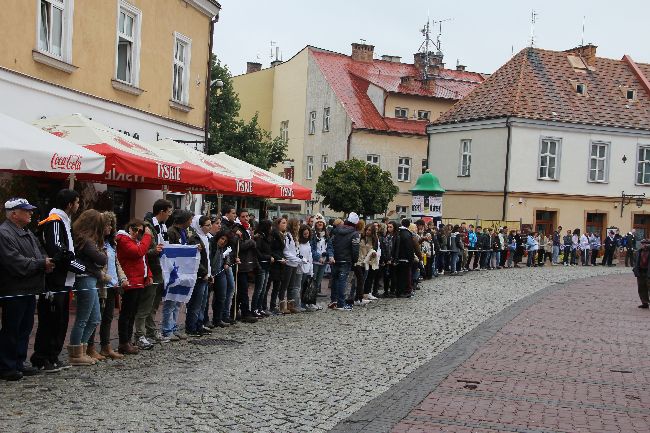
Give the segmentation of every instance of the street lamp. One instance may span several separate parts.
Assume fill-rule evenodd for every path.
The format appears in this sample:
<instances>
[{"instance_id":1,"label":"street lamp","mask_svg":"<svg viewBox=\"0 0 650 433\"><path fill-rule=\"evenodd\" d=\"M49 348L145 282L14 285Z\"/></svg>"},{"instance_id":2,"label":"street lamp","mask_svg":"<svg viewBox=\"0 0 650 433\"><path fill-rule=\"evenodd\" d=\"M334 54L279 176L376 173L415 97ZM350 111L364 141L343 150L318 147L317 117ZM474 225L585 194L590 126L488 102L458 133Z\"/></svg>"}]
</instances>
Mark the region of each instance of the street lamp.
<instances>
[{"instance_id":1,"label":"street lamp","mask_svg":"<svg viewBox=\"0 0 650 433\"><path fill-rule=\"evenodd\" d=\"M315 204L319 203L321 198L320 194L316 193L314 193L314 194L310 200L306 200L306 201L308 208L308 213L313 214L315 211L314 206L315 208ZM321 205L321 209L322 211L322 207Z\"/></svg>"},{"instance_id":2,"label":"street lamp","mask_svg":"<svg viewBox=\"0 0 650 433\"><path fill-rule=\"evenodd\" d=\"M645 193L641 194L626 194L622 190L621 201L621 217L623 217L623 212L625 205L631 204L633 199L635 202L637 207L640 208L643 206L646 197Z\"/></svg>"}]
</instances>

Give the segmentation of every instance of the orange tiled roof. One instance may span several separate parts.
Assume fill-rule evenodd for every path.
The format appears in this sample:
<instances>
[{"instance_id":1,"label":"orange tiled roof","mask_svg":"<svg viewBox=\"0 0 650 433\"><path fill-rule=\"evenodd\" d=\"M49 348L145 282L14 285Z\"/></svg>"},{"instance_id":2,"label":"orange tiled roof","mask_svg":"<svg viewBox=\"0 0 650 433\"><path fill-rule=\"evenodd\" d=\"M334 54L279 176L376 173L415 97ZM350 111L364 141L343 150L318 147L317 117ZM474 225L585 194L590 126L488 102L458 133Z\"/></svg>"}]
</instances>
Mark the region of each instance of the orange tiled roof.
<instances>
[{"instance_id":1,"label":"orange tiled roof","mask_svg":"<svg viewBox=\"0 0 650 433\"><path fill-rule=\"evenodd\" d=\"M379 113L366 93L371 83L390 93L405 94L452 100L462 99L484 80L483 75L472 72L441 69L431 89L416 80L411 80L406 84L402 84L402 77L419 77L419 72L413 64L398 63L374 59L372 63L356 61L349 56L310 47L310 52L351 119L354 129L363 129L421 135L426 135L427 121L384 117Z\"/></svg>"},{"instance_id":2,"label":"orange tiled roof","mask_svg":"<svg viewBox=\"0 0 650 433\"><path fill-rule=\"evenodd\" d=\"M641 129L650 129L650 96L640 83L636 75L625 61L596 57L593 68L585 69L574 68L567 58L571 53L531 48L524 48L469 95L457 103L433 123L444 124L505 117L510 116L538 120L556 121L580 124ZM577 94L575 87L576 83L586 83L586 95ZM636 91L636 100L627 100L625 92L628 88ZM638 64L639 69L649 78L650 64Z\"/></svg>"}]
</instances>

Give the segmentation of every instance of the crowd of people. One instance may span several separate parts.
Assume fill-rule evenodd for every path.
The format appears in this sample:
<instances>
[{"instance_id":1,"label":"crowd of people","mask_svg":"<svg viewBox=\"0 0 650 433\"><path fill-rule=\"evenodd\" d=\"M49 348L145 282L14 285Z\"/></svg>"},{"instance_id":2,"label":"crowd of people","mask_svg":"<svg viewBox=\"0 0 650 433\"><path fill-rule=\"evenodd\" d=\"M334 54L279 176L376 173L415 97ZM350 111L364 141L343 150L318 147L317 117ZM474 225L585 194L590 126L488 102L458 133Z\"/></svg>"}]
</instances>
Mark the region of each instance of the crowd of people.
<instances>
[{"instance_id":1,"label":"crowd of people","mask_svg":"<svg viewBox=\"0 0 650 433\"><path fill-rule=\"evenodd\" d=\"M249 211L225 205L217 216L195 215L185 210L174 210L171 202L160 198L143 219L133 218L122 228L118 228L115 214L89 209L78 214L79 194L66 188L58 193L49 216L38 223L37 231L28 230L34 208L26 199L14 198L5 203L6 221L0 225L0 300L2 307L2 327L0 331L0 379L15 380L42 372L54 373L73 366L90 366L106 359L121 359L162 344L210 334L217 328L225 328L240 322L254 323L269 316L319 311L326 306L318 303L325 274L329 274L330 298L326 308L347 312L381 298L413 298L421 280L457 274L473 271L518 267L525 261L527 266L562 265L596 265L599 252L604 249L601 265L612 266L613 257L622 248L626 266L639 266L636 253L638 240L633 231L624 237L610 230L603 243L597 233L581 233L579 229L564 233L561 227L549 236L541 233L468 225L440 225L407 219L367 223L352 211L346 218L325 220L319 213L302 221L284 216L252 223ZM166 245L196 245L199 252L199 264L194 287L186 305L185 324L178 323L183 302L166 299L161 255ZM61 356L67 337L71 291L77 304L67 346L67 359ZM35 312L39 318L30 365L25 364ZM117 351L111 345L111 326L119 303ZM99 349L94 335L99 328ZM641 271L648 266L646 254ZM156 322L160 308L162 320Z\"/></svg>"}]
</instances>

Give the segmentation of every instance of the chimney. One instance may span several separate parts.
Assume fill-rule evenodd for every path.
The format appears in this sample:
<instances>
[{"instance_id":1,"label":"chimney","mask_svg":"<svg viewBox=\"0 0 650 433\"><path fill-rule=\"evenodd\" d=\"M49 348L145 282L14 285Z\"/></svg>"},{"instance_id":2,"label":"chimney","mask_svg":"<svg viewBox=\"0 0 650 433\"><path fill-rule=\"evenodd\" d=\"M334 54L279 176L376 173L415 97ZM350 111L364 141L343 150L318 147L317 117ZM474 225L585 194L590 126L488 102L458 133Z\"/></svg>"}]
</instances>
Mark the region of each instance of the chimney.
<instances>
[{"instance_id":1,"label":"chimney","mask_svg":"<svg viewBox=\"0 0 650 433\"><path fill-rule=\"evenodd\" d=\"M270 65L272 66L270 67L275 67L283 63L281 60L276 60L272 61Z\"/></svg>"},{"instance_id":2,"label":"chimney","mask_svg":"<svg viewBox=\"0 0 650 433\"><path fill-rule=\"evenodd\" d=\"M466 71L466 66L464 65L459 64L456 66L456 70L459 71Z\"/></svg>"},{"instance_id":3,"label":"chimney","mask_svg":"<svg viewBox=\"0 0 650 433\"><path fill-rule=\"evenodd\" d=\"M565 51L565 53L573 54L578 56L582 58L587 65L588 66L593 67L595 66L597 45L590 44L586 44L588 45L579 46Z\"/></svg>"},{"instance_id":4,"label":"chimney","mask_svg":"<svg viewBox=\"0 0 650 433\"><path fill-rule=\"evenodd\" d=\"M352 52L351 56L353 60L370 63L373 61L374 47L373 45L362 44L358 43L352 43Z\"/></svg>"},{"instance_id":5,"label":"chimney","mask_svg":"<svg viewBox=\"0 0 650 433\"><path fill-rule=\"evenodd\" d=\"M401 63L401 57L399 56L386 55L382 55L382 60L395 63Z\"/></svg>"},{"instance_id":6,"label":"chimney","mask_svg":"<svg viewBox=\"0 0 650 433\"><path fill-rule=\"evenodd\" d=\"M262 64L261 63L253 62L247 62L247 67L246 74L256 72L261 70L262 66Z\"/></svg>"},{"instance_id":7,"label":"chimney","mask_svg":"<svg viewBox=\"0 0 650 433\"><path fill-rule=\"evenodd\" d=\"M440 52L435 53L433 52L428 52L429 62L429 74L436 72L440 68L444 68L443 58L443 54ZM426 53L419 52L414 54L414 65L423 75L426 61Z\"/></svg>"}]
</instances>

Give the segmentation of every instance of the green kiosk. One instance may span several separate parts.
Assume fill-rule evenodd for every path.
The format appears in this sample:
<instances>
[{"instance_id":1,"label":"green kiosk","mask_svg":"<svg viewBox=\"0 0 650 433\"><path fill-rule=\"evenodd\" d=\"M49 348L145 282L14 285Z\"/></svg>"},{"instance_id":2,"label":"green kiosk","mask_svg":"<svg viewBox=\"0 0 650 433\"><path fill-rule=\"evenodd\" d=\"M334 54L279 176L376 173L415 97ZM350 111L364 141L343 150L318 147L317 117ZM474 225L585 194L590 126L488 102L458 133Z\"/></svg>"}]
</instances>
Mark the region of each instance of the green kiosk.
<instances>
[{"instance_id":1,"label":"green kiosk","mask_svg":"<svg viewBox=\"0 0 650 433\"><path fill-rule=\"evenodd\" d=\"M417 179L415 187L410 190L412 196L411 217L414 219L422 219L428 222L433 221L437 228L442 220L442 197L446 190L440 184L439 179L428 170Z\"/></svg>"}]
</instances>

